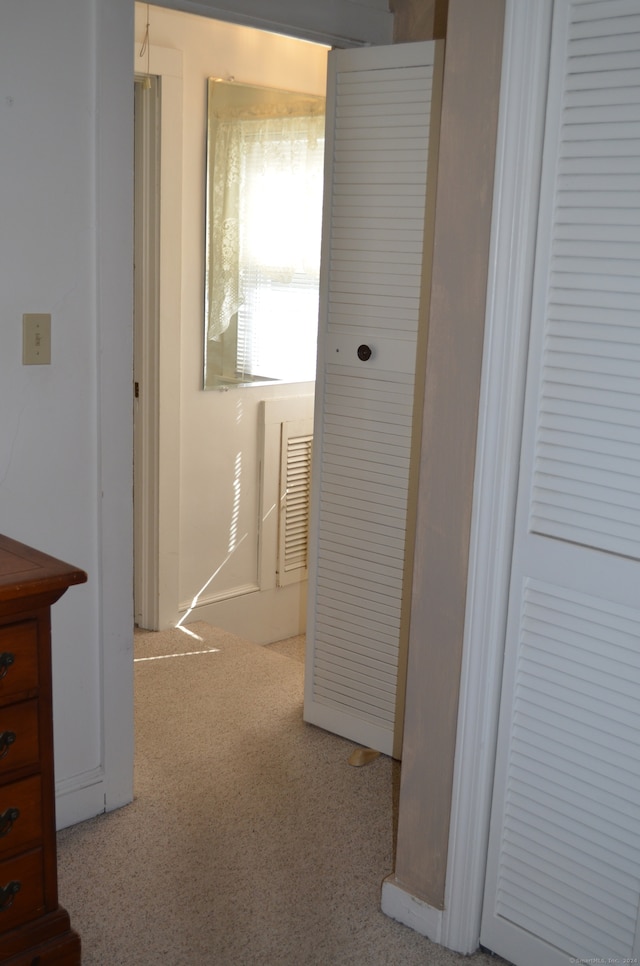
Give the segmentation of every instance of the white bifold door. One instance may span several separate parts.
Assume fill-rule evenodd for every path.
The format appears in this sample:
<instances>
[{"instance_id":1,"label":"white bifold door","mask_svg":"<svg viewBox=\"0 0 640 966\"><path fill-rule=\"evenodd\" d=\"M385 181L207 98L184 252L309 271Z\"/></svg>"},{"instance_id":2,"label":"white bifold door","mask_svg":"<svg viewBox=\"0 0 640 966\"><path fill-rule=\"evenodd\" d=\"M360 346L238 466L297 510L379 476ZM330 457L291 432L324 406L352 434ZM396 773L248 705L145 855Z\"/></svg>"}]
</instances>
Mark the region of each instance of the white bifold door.
<instances>
[{"instance_id":1,"label":"white bifold door","mask_svg":"<svg viewBox=\"0 0 640 966\"><path fill-rule=\"evenodd\" d=\"M394 746L408 504L425 233L425 215L435 62L441 48L431 42L332 52L329 56L326 171L315 426L306 676L304 719L390 755Z\"/></svg>"},{"instance_id":2,"label":"white bifold door","mask_svg":"<svg viewBox=\"0 0 640 966\"><path fill-rule=\"evenodd\" d=\"M518 966L565 966L569 963L637 963L640 895L640 6L636 0L557 0L553 5L550 70L527 382L495 784L481 942Z\"/></svg>"}]
</instances>

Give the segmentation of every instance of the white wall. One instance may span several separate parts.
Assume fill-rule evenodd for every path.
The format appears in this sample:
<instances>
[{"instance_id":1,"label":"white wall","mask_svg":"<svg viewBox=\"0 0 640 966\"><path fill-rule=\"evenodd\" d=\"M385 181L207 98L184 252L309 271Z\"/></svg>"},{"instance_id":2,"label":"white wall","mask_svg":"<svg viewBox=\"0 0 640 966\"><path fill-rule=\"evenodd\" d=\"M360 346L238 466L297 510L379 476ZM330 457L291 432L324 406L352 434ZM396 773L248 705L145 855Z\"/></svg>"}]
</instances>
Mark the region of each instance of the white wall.
<instances>
[{"instance_id":1,"label":"white wall","mask_svg":"<svg viewBox=\"0 0 640 966\"><path fill-rule=\"evenodd\" d=\"M53 610L54 710L58 822L65 825L129 801L132 795L132 407L132 72L133 2L124 0L3 0L0 10L0 531L88 570L89 583L70 589ZM35 368L21 366L21 316L27 312L51 312L53 333L52 366ZM186 385L205 410L209 394L197 393L200 313L193 310L186 324L194 327L192 341L184 348ZM185 479L198 472L203 458L186 455ZM200 439L205 452L216 446L209 429ZM185 177L199 177L187 160ZM195 286L184 307L198 299ZM194 216L185 213L185 230ZM185 87L185 105L193 91ZM316 4L299 5L311 12Z\"/></svg>"},{"instance_id":2,"label":"white wall","mask_svg":"<svg viewBox=\"0 0 640 966\"><path fill-rule=\"evenodd\" d=\"M0 531L87 570L88 584L70 589L53 609L54 723L59 825L102 810L127 800L131 795L131 379L131 185L126 176L131 140L126 106L130 88L121 53L111 40L132 30L129 0L3 0L0 23ZM52 365L25 368L21 363L21 314L33 312L52 313ZM118 736L119 754L107 779L106 734ZM104 683L116 669L119 691L106 697ZM112 730L114 701L118 720Z\"/></svg>"},{"instance_id":3,"label":"white wall","mask_svg":"<svg viewBox=\"0 0 640 966\"><path fill-rule=\"evenodd\" d=\"M183 79L182 155L182 266L180 332L180 378L179 585L175 590L176 622L198 597L198 602L186 620L205 619L261 643L300 633L305 627L306 585L258 591L259 443L258 405L263 398L313 394L313 384L202 391L204 271L204 237L207 77L234 77L236 81L324 94L326 83L326 49L297 40L152 6L150 10L150 40L153 48L170 48L182 51ZM137 3L135 14L136 55L140 49L147 21L147 4ZM133 57L139 71L147 70L146 58ZM148 68L154 73L153 53Z\"/></svg>"}]
</instances>

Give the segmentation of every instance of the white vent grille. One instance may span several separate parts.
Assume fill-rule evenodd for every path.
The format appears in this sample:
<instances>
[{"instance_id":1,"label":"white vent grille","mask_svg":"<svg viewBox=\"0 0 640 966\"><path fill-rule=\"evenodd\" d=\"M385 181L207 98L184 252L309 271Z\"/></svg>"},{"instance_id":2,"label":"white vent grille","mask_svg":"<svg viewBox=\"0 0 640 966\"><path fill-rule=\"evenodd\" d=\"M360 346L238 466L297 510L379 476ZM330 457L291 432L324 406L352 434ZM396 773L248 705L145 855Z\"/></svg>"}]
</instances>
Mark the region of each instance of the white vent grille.
<instances>
[{"instance_id":1,"label":"white vent grille","mask_svg":"<svg viewBox=\"0 0 640 966\"><path fill-rule=\"evenodd\" d=\"M571 10L552 228L550 278L544 349L544 361L530 526L534 532L638 559L640 543L640 160L640 74L638 56L640 21L637 0L610 3L573 3Z\"/></svg>"},{"instance_id":2,"label":"white vent grille","mask_svg":"<svg viewBox=\"0 0 640 966\"><path fill-rule=\"evenodd\" d=\"M312 444L314 429L314 396L310 395L275 397L262 401L260 408L261 429L260 530L259 557L260 590L271 590L306 579L308 562L308 537Z\"/></svg>"},{"instance_id":3,"label":"white vent grille","mask_svg":"<svg viewBox=\"0 0 640 966\"><path fill-rule=\"evenodd\" d=\"M283 586L306 579L308 572L308 563L310 503L313 436L307 421L286 422L282 424L281 463L281 491L279 525L278 586Z\"/></svg>"}]
</instances>

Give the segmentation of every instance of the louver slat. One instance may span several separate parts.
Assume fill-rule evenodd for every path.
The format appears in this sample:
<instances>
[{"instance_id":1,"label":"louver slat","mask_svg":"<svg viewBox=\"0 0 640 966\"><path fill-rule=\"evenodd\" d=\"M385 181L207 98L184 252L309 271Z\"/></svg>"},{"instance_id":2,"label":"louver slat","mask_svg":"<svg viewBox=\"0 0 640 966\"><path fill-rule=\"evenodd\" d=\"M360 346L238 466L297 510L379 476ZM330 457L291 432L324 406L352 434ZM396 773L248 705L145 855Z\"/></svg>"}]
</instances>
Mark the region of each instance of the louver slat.
<instances>
[{"instance_id":1,"label":"louver slat","mask_svg":"<svg viewBox=\"0 0 640 966\"><path fill-rule=\"evenodd\" d=\"M640 777L637 766L640 754L640 659L637 648L640 631L640 612L529 580L524 587L508 775L496 907L496 913L575 956L630 956L640 895L637 872L640 861L640 816L636 805L640 791ZM552 860L540 864L540 855L549 851Z\"/></svg>"},{"instance_id":2,"label":"louver slat","mask_svg":"<svg viewBox=\"0 0 640 966\"><path fill-rule=\"evenodd\" d=\"M308 558L311 478L313 435L309 433L297 434L298 423L282 423L281 464L281 493L279 527L279 554L277 580L278 586L283 586L306 579L308 572Z\"/></svg>"},{"instance_id":3,"label":"louver slat","mask_svg":"<svg viewBox=\"0 0 640 966\"><path fill-rule=\"evenodd\" d=\"M551 281L548 294L543 373L530 520L530 531L594 548L638 558L640 543L640 451L632 457L624 427L640 423L640 383L637 372L640 337L640 74L627 71L628 51L638 49L638 21L634 3L610 4L573 4L568 43L568 53L551 246Z\"/></svg>"}]
</instances>

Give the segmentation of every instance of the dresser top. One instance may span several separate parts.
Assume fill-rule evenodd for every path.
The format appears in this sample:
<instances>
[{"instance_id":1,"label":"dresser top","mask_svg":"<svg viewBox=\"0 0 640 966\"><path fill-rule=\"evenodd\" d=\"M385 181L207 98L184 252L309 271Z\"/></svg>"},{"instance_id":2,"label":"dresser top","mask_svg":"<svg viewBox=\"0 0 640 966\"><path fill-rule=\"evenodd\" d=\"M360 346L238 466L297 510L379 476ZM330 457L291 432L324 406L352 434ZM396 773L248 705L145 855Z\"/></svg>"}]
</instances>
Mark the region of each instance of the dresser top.
<instances>
[{"instance_id":1,"label":"dresser top","mask_svg":"<svg viewBox=\"0 0 640 966\"><path fill-rule=\"evenodd\" d=\"M3 535L0 535L0 602L19 598L53 594L59 597L69 585L82 583L87 580L86 572Z\"/></svg>"}]
</instances>

